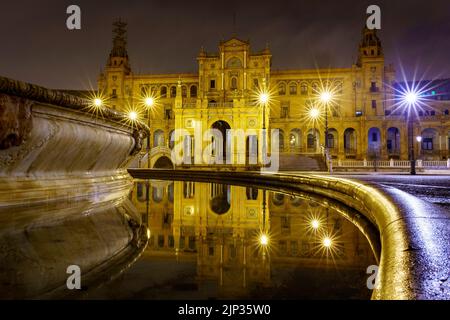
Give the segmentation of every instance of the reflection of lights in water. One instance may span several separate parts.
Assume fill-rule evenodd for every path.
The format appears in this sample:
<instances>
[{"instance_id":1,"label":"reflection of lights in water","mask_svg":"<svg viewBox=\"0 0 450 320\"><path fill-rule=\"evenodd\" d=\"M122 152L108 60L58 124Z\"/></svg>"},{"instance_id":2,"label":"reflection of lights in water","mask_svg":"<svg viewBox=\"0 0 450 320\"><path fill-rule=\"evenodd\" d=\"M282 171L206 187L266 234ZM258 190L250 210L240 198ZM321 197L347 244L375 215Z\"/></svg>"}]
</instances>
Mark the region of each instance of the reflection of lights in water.
<instances>
[{"instance_id":1,"label":"reflection of lights in water","mask_svg":"<svg viewBox=\"0 0 450 320\"><path fill-rule=\"evenodd\" d=\"M312 228L317 230L320 226L320 221L316 219L313 219L311 222L311 226Z\"/></svg>"},{"instance_id":2,"label":"reflection of lights in water","mask_svg":"<svg viewBox=\"0 0 450 320\"><path fill-rule=\"evenodd\" d=\"M269 236L266 234L261 234L259 238L259 243L263 246L267 246L269 243Z\"/></svg>"},{"instance_id":3,"label":"reflection of lights in water","mask_svg":"<svg viewBox=\"0 0 450 320\"><path fill-rule=\"evenodd\" d=\"M329 237L327 236L323 238L322 243L325 248L331 248L331 247L333 243L332 239Z\"/></svg>"}]
</instances>

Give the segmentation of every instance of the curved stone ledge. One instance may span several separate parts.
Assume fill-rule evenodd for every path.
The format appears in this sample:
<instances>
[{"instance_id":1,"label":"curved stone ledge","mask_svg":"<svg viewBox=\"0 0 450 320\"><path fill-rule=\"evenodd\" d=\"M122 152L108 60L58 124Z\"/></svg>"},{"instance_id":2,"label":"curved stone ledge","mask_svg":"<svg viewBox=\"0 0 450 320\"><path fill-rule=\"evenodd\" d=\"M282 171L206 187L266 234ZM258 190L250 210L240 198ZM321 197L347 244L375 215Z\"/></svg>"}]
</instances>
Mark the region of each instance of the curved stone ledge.
<instances>
[{"instance_id":1,"label":"curved stone ledge","mask_svg":"<svg viewBox=\"0 0 450 320\"><path fill-rule=\"evenodd\" d=\"M34 297L56 291L67 290L65 284L67 277L66 268L73 264L80 266L84 276L84 284L89 285L110 272L117 272L141 253L148 239L140 216L127 198L132 187L132 179L125 169L141 149L143 140L148 130L147 126L139 122L128 124L124 114L105 108L97 115L90 113L88 107L91 101L61 92L18 81L0 77L0 270L0 296L8 298Z\"/></svg>"},{"instance_id":2,"label":"curved stone ledge","mask_svg":"<svg viewBox=\"0 0 450 320\"><path fill-rule=\"evenodd\" d=\"M182 170L162 170L128 169L133 177L142 179L185 180L234 184L238 185L253 184L275 190L285 189L294 192L307 192L320 195L326 198L336 200L361 213L371 221L379 231L381 244L381 255L379 273L379 286L372 295L372 299L450 299L450 285L447 280L450 273L449 253L447 248L450 241L450 218L447 213L408 194L393 188L382 188L365 183L322 175L284 174L263 174L255 172L238 172L234 173L210 171Z\"/></svg>"}]
</instances>

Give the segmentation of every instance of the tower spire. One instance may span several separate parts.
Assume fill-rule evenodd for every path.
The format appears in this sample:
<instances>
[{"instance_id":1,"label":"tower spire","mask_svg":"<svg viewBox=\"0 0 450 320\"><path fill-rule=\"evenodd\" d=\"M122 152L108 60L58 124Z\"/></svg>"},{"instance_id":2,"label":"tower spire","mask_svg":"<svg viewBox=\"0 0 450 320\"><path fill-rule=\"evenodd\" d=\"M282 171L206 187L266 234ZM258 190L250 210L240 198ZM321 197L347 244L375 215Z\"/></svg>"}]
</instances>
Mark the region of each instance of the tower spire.
<instances>
[{"instance_id":1,"label":"tower spire","mask_svg":"<svg viewBox=\"0 0 450 320\"><path fill-rule=\"evenodd\" d=\"M123 66L129 69L128 59L128 55L126 47L127 45L127 30L126 32L127 23L122 21L119 17L119 19L113 22L113 46L109 56L108 66Z\"/></svg>"}]
</instances>

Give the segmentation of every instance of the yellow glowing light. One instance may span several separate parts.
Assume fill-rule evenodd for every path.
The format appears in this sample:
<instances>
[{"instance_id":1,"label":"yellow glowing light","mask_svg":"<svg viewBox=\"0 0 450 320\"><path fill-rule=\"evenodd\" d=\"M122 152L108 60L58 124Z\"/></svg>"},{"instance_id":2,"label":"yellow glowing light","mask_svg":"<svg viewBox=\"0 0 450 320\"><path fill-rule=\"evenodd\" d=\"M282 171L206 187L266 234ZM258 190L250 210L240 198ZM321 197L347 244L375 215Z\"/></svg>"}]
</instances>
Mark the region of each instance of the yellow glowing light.
<instances>
[{"instance_id":1,"label":"yellow glowing light","mask_svg":"<svg viewBox=\"0 0 450 320\"><path fill-rule=\"evenodd\" d=\"M144 100L145 105L148 107L152 107L154 105L155 101L156 100L152 97L146 97Z\"/></svg>"},{"instance_id":2,"label":"yellow glowing light","mask_svg":"<svg viewBox=\"0 0 450 320\"><path fill-rule=\"evenodd\" d=\"M309 113L311 118L313 119L317 119L320 115L320 111L316 108L311 108L313 109L310 109Z\"/></svg>"},{"instance_id":3,"label":"yellow glowing light","mask_svg":"<svg viewBox=\"0 0 450 320\"><path fill-rule=\"evenodd\" d=\"M320 221L317 219L313 219L311 222L311 226L312 228L317 230L320 226Z\"/></svg>"},{"instance_id":4,"label":"yellow glowing light","mask_svg":"<svg viewBox=\"0 0 450 320\"><path fill-rule=\"evenodd\" d=\"M329 237L325 237L324 239L323 237L322 243L325 248L330 248L332 246L332 242L333 243L331 238Z\"/></svg>"},{"instance_id":5,"label":"yellow glowing light","mask_svg":"<svg viewBox=\"0 0 450 320\"><path fill-rule=\"evenodd\" d=\"M320 100L324 103L329 103L332 99L332 93L328 91L325 91L320 94Z\"/></svg>"},{"instance_id":6,"label":"yellow glowing light","mask_svg":"<svg viewBox=\"0 0 450 320\"><path fill-rule=\"evenodd\" d=\"M135 111L130 111L128 114L128 118L133 121L137 120L138 118L138 113Z\"/></svg>"},{"instance_id":7,"label":"yellow glowing light","mask_svg":"<svg viewBox=\"0 0 450 320\"><path fill-rule=\"evenodd\" d=\"M93 105L96 107L101 107L103 104L103 100L100 98L95 98L93 102Z\"/></svg>"},{"instance_id":8,"label":"yellow glowing light","mask_svg":"<svg viewBox=\"0 0 450 320\"><path fill-rule=\"evenodd\" d=\"M268 235L264 234L261 234L260 238L259 239L260 244L263 246L267 246L269 243L269 239Z\"/></svg>"},{"instance_id":9,"label":"yellow glowing light","mask_svg":"<svg viewBox=\"0 0 450 320\"><path fill-rule=\"evenodd\" d=\"M269 94L265 92L261 92L263 93L260 93L259 98L260 103L265 104L267 104L269 102L270 98Z\"/></svg>"}]
</instances>

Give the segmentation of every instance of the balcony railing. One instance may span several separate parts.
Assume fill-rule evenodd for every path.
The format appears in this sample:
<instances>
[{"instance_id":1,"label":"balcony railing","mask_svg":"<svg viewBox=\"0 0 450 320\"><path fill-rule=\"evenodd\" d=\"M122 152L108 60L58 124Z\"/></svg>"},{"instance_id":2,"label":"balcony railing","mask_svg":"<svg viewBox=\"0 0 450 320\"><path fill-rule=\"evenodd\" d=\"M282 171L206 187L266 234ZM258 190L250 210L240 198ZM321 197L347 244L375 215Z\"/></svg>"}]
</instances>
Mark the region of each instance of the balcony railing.
<instances>
[{"instance_id":1,"label":"balcony railing","mask_svg":"<svg viewBox=\"0 0 450 320\"><path fill-rule=\"evenodd\" d=\"M208 105L208 107L213 108L217 108L222 107L227 108L231 108L235 105L234 104L233 102L209 102Z\"/></svg>"}]
</instances>

